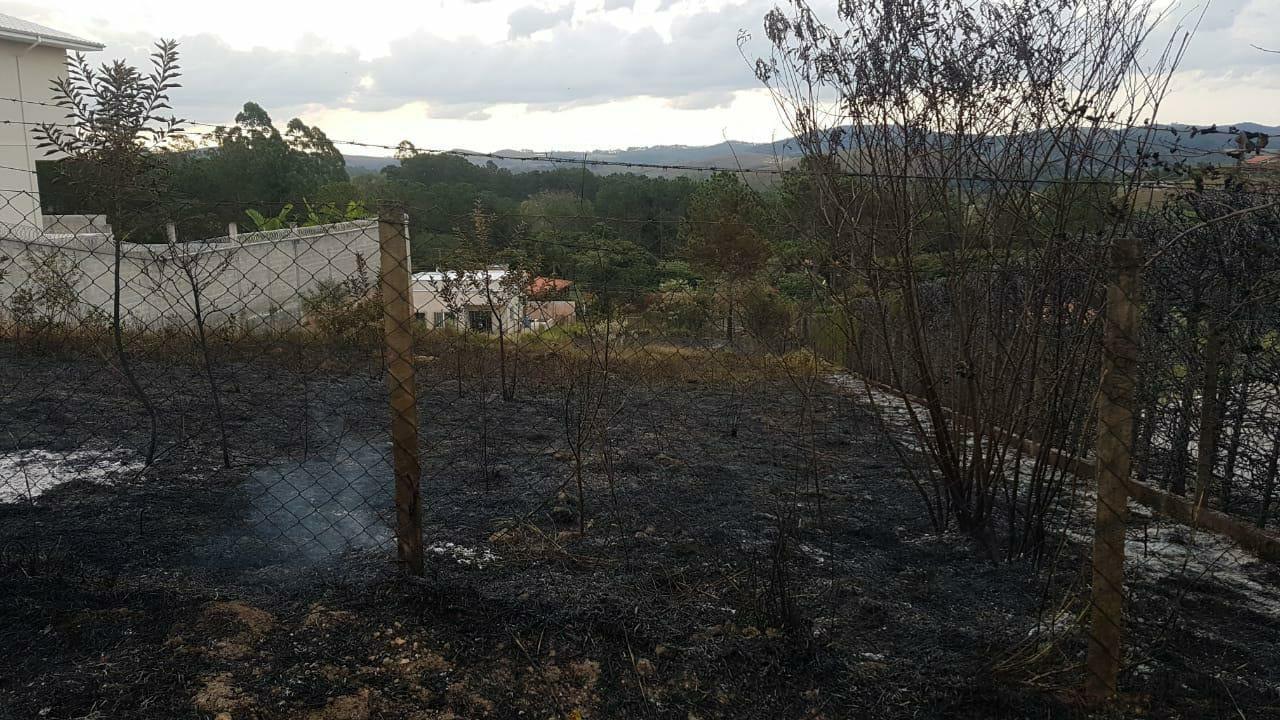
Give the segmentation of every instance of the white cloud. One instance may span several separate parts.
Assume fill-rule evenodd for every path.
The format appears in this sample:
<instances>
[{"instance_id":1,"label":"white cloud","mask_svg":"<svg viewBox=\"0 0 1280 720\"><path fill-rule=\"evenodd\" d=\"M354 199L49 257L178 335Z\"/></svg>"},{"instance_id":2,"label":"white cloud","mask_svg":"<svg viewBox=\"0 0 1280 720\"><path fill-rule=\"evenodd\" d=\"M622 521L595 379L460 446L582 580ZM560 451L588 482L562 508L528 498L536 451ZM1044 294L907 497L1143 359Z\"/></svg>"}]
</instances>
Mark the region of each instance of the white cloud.
<instances>
[{"instance_id":1,"label":"white cloud","mask_svg":"<svg viewBox=\"0 0 1280 720\"><path fill-rule=\"evenodd\" d=\"M701 91L674 98L668 101L670 107L682 110L699 110L726 107L732 103L735 96L733 92L725 91Z\"/></svg>"},{"instance_id":2,"label":"white cloud","mask_svg":"<svg viewBox=\"0 0 1280 720\"><path fill-rule=\"evenodd\" d=\"M718 142L723 136L764 141L779 131L779 118L735 44L739 28L756 32L755 52L765 51L760 25L773 0L594 0L576 5L569 0L438 0L431 3L364 0L358 13L342 6L314 5L304 14L286 4L246 0L223 0L215 13L206 7L147 0L65 0L54 4L0 1L0 10L108 43L101 60L123 56L143 62L152 39L177 36L183 53L184 87L174 94L176 113L199 121L229 121L245 100L259 101L279 121L302 113L337 137L430 138L424 145L600 147L666 142ZM1167 121L1280 124L1280 55L1258 52L1250 44L1272 46L1280 18L1280 3L1273 0L1214 0L1192 44L1160 117ZM1198 5L1178 5L1169 15L1170 23L1199 12ZM1173 24L1165 24L1154 37L1166 39Z\"/></svg>"},{"instance_id":3,"label":"white cloud","mask_svg":"<svg viewBox=\"0 0 1280 720\"><path fill-rule=\"evenodd\" d=\"M544 9L532 6L519 8L508 16L509 34L509 39L516 39L530 36L537 32L550 29L567 22L572 18L574 8L572 3L553 9Z\"/></svg>"},{"instance_id":4,"label":"white cloud","mask_svg":"<svg viewBox=\"0 0 1280 720\"><path fill-rule=\"evenodd\" d=\"M578 151L648 145L677 144L710 145L726 140L767 141L782 137L773 127L776 115L770 96L761 89L736 93L732 102L726 106L696 111L672 109L665 98L643 97L553 111L537 109L524 104L500 104L485 109L490 117L482 123L458 118L442 118L421 102L376 112L363 112L344 109L318 108L301 114L305 122L318 124L334 139L358 139L393 147L401 140L409 139L422 148L443 149L461 147L484 152L508 148L563 151ZM345 151L361 154L390 154L389 150L349 147L340 147Z\"/></svg>"}]
</instances>

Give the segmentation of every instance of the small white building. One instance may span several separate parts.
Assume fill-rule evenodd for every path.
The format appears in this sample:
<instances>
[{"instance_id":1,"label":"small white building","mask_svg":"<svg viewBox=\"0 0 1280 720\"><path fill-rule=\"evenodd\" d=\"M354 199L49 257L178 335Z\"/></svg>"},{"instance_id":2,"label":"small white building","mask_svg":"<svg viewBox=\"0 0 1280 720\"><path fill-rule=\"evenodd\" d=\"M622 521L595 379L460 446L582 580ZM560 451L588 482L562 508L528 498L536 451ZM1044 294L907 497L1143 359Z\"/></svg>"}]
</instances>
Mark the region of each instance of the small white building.
<instances>
[{"instance_id":1,"label":"small white building","mask_svg":"<svg viewBox=\"0 0 1280 720\"><path fill-rule=\"evenodd\" d=\"M506 333L519 332L523 326L525 291L519 286L523 284L502 267L492 267L484 269L464 272L450 271L433 271L414 274L412 287L414 302L415 318L432 328L449 327L490 334L501 330Z\"/></svg>"},{"instance_id":2,"label":"small white building","mask_svg":"<svg viewBox=\"0 0 1280 720\"><path fill-rule=\"evenodd\" d=\"M85 52L101 50L103 45L12 16L0 14L0 99L0 152L0 229L19 227L43 229L38 185L35 173L37 160L49 159L36 146L33 130L37 124L65 122L65 110L53 105L52 81L66 74L66 52L71 51Z\"/></svg>"},{"instance_id":3,"label":"small white building","mask_svg":"<svg viewBox=\"0 0 1280 720\"><path fill-rule=\"evenodd\" d=\"M430 328L453 328L488 334L500 332L515 333L571 322L576 318L575 305L572 301L555 299L555 295L564 293L573 283L567 280L512 274L506 267L496 266L462 273L434 271L414 274L412 286L416 319Z\"/></svg>"}]
</instances>

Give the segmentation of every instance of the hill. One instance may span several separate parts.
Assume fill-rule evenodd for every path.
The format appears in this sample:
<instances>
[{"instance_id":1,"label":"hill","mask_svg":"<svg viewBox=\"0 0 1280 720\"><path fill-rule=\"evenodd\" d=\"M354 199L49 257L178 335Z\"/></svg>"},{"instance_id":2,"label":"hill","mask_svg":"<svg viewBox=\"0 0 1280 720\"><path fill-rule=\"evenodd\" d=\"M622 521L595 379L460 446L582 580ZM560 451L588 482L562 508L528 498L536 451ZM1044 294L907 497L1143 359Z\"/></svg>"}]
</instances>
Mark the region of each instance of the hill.
<instances>
[{"instance_id":1,"label":"hill","mask_svg":"<svg viewBox=\"0 0 1280 720\"><path fill-rule=\"evenodd\" d=\"M727 141L707 146L675 145L642 146L610 150L537 152L529 150L505 149L492 152L493 157L475 156L471 160L480 166L489 162L515 172L524 172L562 167L564 162L551 162L541 159L548 156L600 163L630 163L659 166L651 168L631 168L597 164L589 166L592 171L601 174L625 172L657 176L703 174L690 168L713 167L750 169L783 168L792 166L801 155L798 143L792 137L781 141L762 143ZM1235 148L1235 137L1228 128L1280 137L1280 127L1245 122L1232 125L1218 125L1207 131L1203 127L1193 136L1188 124L1172 123L1156 136L1157 146L1174 158L1196 163L1227 164L1236 162L1227 152ZM397 163L392 157L346 155L348 171L354 175L380 171L382 167ZM1280 147L1278 138L1272 152Z\"/></svg>"}]
</instances>

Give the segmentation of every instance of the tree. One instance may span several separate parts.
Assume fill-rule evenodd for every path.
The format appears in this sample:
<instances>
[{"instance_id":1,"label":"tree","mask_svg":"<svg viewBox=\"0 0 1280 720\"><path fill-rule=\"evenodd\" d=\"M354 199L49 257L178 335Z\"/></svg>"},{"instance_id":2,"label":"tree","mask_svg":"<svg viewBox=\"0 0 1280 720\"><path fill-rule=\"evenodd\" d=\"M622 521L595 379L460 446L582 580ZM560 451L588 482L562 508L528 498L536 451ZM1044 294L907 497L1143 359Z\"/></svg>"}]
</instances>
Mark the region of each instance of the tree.
<instances>
[{"instance_id":1,"label":"tree","mask_svg":"<svg viewBox=\"0 0 1280 720\"><path fill-rule=\"evenodd\" d=\"M683 176L672 179L647 177L630 173L618 173L602 177L594 197L596 211L603 221L611 225L614 229L632 239L661 260L672 256L677 249L678 225L690 196L700 182Z\"/></svg>"},{"instance_id":2,"label":"tree","mask_svg":"<svg viewBox=\"0 0 1280 720\"><path fill-rule=\"evenodd\" d=\"M443 304L460 317L470 303L481 300L496 325L502 398L508 402L515 399L519 376L518 353L508 352L509 334L521 328L512 326L512 316L516 315L515 323L521 321L522 303L529 290L531 277L526 268L528 263L519 252L494 246L492 239L492 215L478 204L473 213L471 226L463 235L462 242L453 254L448 265L453 269L445 271L439 291Z\"/></svg>"},{"instance_id":3,"label":"tree","mask_svg":"<svg viewBox=\"0 0 1280 720\"><path fill-rule=\"evenodd\" d=\"M414 143L406 139L401 141L398 145L393 157L397 160L402 161L414 157L418 155L418 151Z\"/></svg>"},{"instance_id":4,"label":"tree","mask_svg":"<svg viewBox=\"0 0 1280 720\"><path fill-rule=\"evenodd\" d=\"M789 0L764 17L770 53L756 62L756 76L770 92L806 162L806 196L814 199L819 234L813 266L831 271L815 289L838 296L861 287L866 298L843 306L857 312L858 350L878 380L922 401L905 400L910 425L931 463L916 484L935 525L955 523L996 553L993 525L997 517L1009 517L1006 557L1044 558L1047 520L1063 487L1062 474L1042 458L1028 458L1030 472L1021 472L1023 450L1001 437L1031 433L1047 445L1074 447L1082 443L1093 392L1080 378L1096 377L1096 335L1077 331L1096 317L1110 241L1126 232L1133 206L1105 207L1143 180L1164 84L1180 56L1180 44L1153 55L1141 53L1157 20L1149 5L1079 0L845 1L832 11ZM1040 193L1047 185L1060 185L1047 199ZM956 413L974 420L957 425Z\"/></svg>"},{"instance_id":5,"label":"tree","mask_svg":"<svg viewBox=\"0 0 1280 720\"><path fill-rule=\"evenodd\" d=\"M162 296L172 288L177 290L178 301L191 316L195 326L195 340L213 403L218 428L222 461L225 468L231 468L230 447L220 389L215 377L208 330L209 318L224 310L213 303L217 299L209 297L208 289L218 283L224 273L233 266L235 250L192 250L172 240L152 263L144 268L144 275L151 282L153 292ZM186 286L185 291L177 287L184 281Z\"/></svg>"},{"instance_id":6,"label":"tree","mask_svg":"<svg viewBox=\"0 0 1280 720\"><path fill-rule=\"evenodd\" d=\"M734 342L734 318L741 289L764 268L771 252L768 241L760 228L764 222L763 209L756 194L731 173L721 172L699 186L690 197L685 217L680 227L681 237L690 260L708 276L719 281L726 303L725 332L726 342Z\"/></svg>"},{"instance_id":7,"label":"tree","mask_svg":"<svg viewBox=\"0 0 1280 720\"><path fill-rule=\"evenodd\" d=\"M572 274L576 287L590 296L599 312L608 318L628 298L654 289L658 280L657 263L654 257L634 242L619 238L613 230L604 224L597 224L588 232L578 237L575 242L578 248L571 260Z\"/></svg>"},{"instance_id":8,"label":"tree","mask_svg":"<svg viewBox=\"0 0 1280 720\"><path fill-rule=\"evenodd\" d=\"M530 196L519 204L518 210L521 220L533 235L545 234L560 235L585 231L594 224L594 210L591 202L566 191L542 190Z\"/></svg>"},{"instance_id":9,"label":"tree","mask_svg":"<svg viewBox=\"0 0 1280 720\"><path fill-rule=\"evenodd\" d=\"M1275 381L1274 371L1256 357L1274 326L1272 303L1280 270L1280 256L1275 249L1280 217L1268 198L1239 188L1186 193L1149 216L1139 227L1156 248L1147 278L1152 331L1146 341L1148 365L1144 370L1145 399L1149 402L1143 429L1149 434L1163 398L1172 395L1169 385L1178 386L1174 425L1167 447L1165 482L1173 493L1185 494L1193 425L1199 433L1195 438L1195 504L1205 504L1217 476L1219 439L1223 431L1224 410L1233 410L1221 489L1224 508L1230 500L1240 432L1250 405L1256 407L1257 382Z\"/></svg>"},{"instance_id":10,"label":"tree","mask_svg":"<svg viewBox=\"0 0 1280 720\"><path fill-rule=\"evenodd\" d=\"M283 213L282 222L293 220L293 212L328 186L349 182L343 156L323 131L296 118L289 121L283 134L276 128L269 114L257 103L247 102L236 116L234 125L217 127L212 134L216 146L203 151L175 154L170 157L174 189L184 203L184 215L210 218L210 223L198 229L212 233L230 221L240 221L242 209L246 205L259 207L267 217Z\"/></svg>"},{"instance_id":11,"label":"tree","mask_svg":"<svg viewBox=\"0 0 1280 720\"><path fill-rule=\"evenodd\" d=\"M42 124L33 129L39 148L65 155L72 162L69 181L100 200L106 208L114 233L112 323L115 355L128 384L148 415L151 433L145 462L149 465L154 460L158 436L157 412L135 375L124 345L121 300L121 271L122 245L139 229L140 219L151 208L158 207L168 187L168 174L152 149L177 132L179 121L169 111L169 90L180 87L177 42L163 39L155 44L150 72L146 74L120 60L106 62L95 70L80 52L69 60L66 77L53 82L54 103L66 110L68 125Z\"/></svg>"}]
</instances>

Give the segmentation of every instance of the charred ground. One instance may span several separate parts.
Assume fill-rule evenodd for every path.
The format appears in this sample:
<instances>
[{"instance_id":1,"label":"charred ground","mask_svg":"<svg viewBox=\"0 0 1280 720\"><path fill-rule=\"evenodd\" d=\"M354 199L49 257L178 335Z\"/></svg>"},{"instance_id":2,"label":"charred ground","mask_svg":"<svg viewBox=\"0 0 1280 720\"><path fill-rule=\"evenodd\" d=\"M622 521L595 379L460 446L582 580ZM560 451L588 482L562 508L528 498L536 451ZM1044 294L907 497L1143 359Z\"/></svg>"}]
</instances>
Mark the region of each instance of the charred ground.
<instances>
[{"instance_id":1,"label":"charred ground","mask_svg":"<svg viewBox=\"0 0 1280 720\"><path fill-rule=\"evenodd\" d=\"M385 386L377 363L303 362L285 352L220 367L234 466L222 468L205 386L192 368L148 361L142 371L163 418L159 458L147 471L120 470L105 482L69 481L31 501L0 504L0 717L312 717L316 718L557 717L1069 717L1083 714L1068 691L1077 676L1043 671L1077 662L1084 643L1072 634L1051 645L1027 640L1034 627L1064 622L1054 611L1082 565L1066 547L1052 582L1019 563L994 563L964 538L933 533L882 429L854 396L825 384L807 393L782 376L731 382L671 380L620 383L607 394L608 450L583 454L584 503L576 497L575 454L565 437L572 387L532 376L515 401L504 402L481 380L457 381L442 359L424 363L420 390L428 574L412 583L397 572L382 524L389 513ZM1276 669L1266 666L1280 634L1278 619L1210 579L1184 576L1137 581L1134 633L1147 638L1150 693L1131 698L1134 710L1190 717L1236 717L1234 709L1215 703L1224 684L1249 718L1277 707ZM6 452L102 446L141 452L148 438L145 416L106 363L72 354L31 355L6 346L0 368ZM325 535L319 530L335 516L302 511L327 499L360 531ZM316 467L345 467L338 475L317 481ZM1274 573L1255 567L1253 578L1275 583ZM1188 602L1213 606L1193 614L1180 612Z\"/></svg>"}]
</instances>

